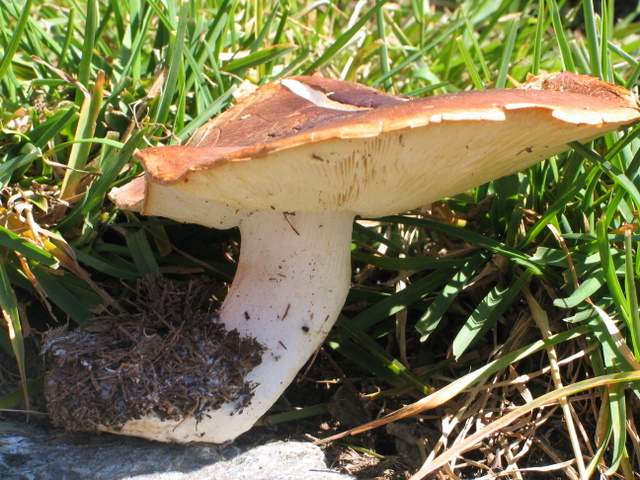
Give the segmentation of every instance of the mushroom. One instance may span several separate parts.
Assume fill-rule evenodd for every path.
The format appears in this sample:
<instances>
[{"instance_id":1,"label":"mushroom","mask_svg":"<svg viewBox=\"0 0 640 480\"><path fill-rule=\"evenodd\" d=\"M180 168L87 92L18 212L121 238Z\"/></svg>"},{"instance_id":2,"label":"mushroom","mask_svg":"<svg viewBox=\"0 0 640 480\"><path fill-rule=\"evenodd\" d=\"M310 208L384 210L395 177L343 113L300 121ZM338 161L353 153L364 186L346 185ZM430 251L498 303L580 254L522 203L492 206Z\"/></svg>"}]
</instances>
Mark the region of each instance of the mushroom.
<instances>
[{"instance_id":1,"label":"mushroom","mask_svg":"<svg viewBox=\"0 0 640 480\"><path fill-rule=\"evenodd\" d=\"M533 78L520 88L463 92L419 99L391 95L357 84L316 76L294 76L267 83L197 130L185 145L146 148L136 153L146 173L110 194L118 207L222 229L239 226L242 244L236 275L216 318L225 328L256 339L264 348L261 363L248 373L246 379L255 387L252 400L241 408L231 401L199 418L187 416L179 420L162 420L152 414L128 421L116 433L177 442L227 442L251 428L279 397L311 355L320 346L340 313L350 286L350 248L352 225L356 215L375 217L405 211L515 172L568 149L567 142L590 140L640 120L637 102L627 90L586 76L565 73Z\"/></svg>"}]
</instances>

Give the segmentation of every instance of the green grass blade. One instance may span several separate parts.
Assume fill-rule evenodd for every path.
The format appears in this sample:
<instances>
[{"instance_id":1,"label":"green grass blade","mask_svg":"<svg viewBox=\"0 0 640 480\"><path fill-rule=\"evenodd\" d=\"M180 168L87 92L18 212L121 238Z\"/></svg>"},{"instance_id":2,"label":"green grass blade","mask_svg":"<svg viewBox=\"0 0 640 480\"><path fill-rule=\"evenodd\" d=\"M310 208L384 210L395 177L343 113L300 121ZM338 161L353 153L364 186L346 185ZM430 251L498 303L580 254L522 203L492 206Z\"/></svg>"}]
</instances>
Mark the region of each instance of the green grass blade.
<instances>
[{"instance_id":1,"label":"green grass blade","mask_svg":"<svg viewBox=\"0 0 640 480\"><path fill-rule=\"evenodd\" d=\"M431 304L415 325L416 330L421 334L420 341L425 342L429 336L439 325L446 312L451 306L462 290L467 283L481 266L485 264L489 257L486 251L481 251L469 258L465 265L457 271L449 282L444 287L441 292Z\"/></svg>"},{"instance_id":2,"label":"green grass blade","mask_svg":"<svg viewBox=\"0 0 640 480\"><path fill-rule=\"evenodd\" d=\"M119 150L105 163L101 163L101 169L100 174L87 190L81 201L80 200L58 225L58 229L63 232L69 231L70 229L77 228L84 219L90 217L92 212L102 204L108 192L116 182L117 178L125 164L130 161L135 150L140 144L146 132L144 129L135 134L124 144L115 141L103 143L103 146L113 148Z\"/></svg>"},{"instance_id":3,"label":"green grass blade","mask_svg":"<svg viewBox=\"0 0 640 480\"><path fill-rule=\"evenodd\" d=\"M436 270L410 285L406 288L382 300L351 319L354 326L361 329L365 329L374 325L382 320L403 310L416 303L446 282L451 277L452 273L447 270Z\"/></svg>"},{"instance_id":4,"label":"green grass blade","mask_svg":"<svg viewBox=\"0 0 640 480\"><path fill-rule=\"evenodd\" d=\"M471 346L476 342L491 328L506 309L513 301L523 286L529 279L532 274L531 270L526 270L513 284L506 287L495 286L478 306L467 320L453 341L452 352L455 358L459 358Z\"/></svg>"},{"instance_id":5,"label":"green grass blade","mask_svg":"<svg viewBox=\"0 0 640 480\"><path fill-rule=\"evenodd\" d=\"M32 260L51 267L57 265L57 259L47 251L39 247L30 241L23 237L0 225L0 245L19 253Z\"/></svg>"},{"instance_id":6,"label":"green grass blade","mask_svg":"<svg viewBox=\"0 0 640 480\"><path fill-rule=\"evenodd\" d=\"M23 34L30 17L33 4L33 0L26 0L24 4L18 9L21 13L9 44L4 50L3 56L0 62L0 82L5 81L5 76L10 67L14 57L18 49L23 38ZM14 0L6 0L11 2L14 6Z\"/></svg>"},{"instance_id":7,"label":"green grass blade","mask_svg":"<svg viewBox=\"0 0 640 480\"><path fill-rule=\"evenodd\" d=\"M478 246L486 248L493 252L504 256L510 260L533 271L537 274L553 275L546 268L531 261L530 257L515 249L511 248L496 240L483 236L471 231L431 220L408 217L384 217L378 220L417 226L427 229L439 231L461 238L470 243Z\"/></svg>"},{"instance_id":8,"label":"green grass blade","mask_svg":"<svg viewBox=\"0 0 640 480\"><path fill-rule=\"evenodd\" d=\"M241 74L244 70L262 65L285 55L293 51L295 47L288 45L273 45L275 46L260 49L244 57L233 60L227 63L224 67L226 71L237 74Z\"/></svg>"},{"instance_id":9,"label":"green grass blade","mask_svg":"<svg viewBox=\"0 0 640 480\"><path fill-rule=\"evenodd\" d=\"M93 64L93 56L96 37L96 32L98 25L98 17L99 13L98 4L98 0L86 0L85 32L84 30L82 47L83 47L80 64L78 70L78 82L88 88L91 76L91 72ZM80 92L78 92L78 97L81 97Z\"/></svg>"},{"instance_id":10,"label":"green grass blade","mask_svg":"<svg viewBox=\"0 0 640 480\"><path fill-rule=\"evenodd\" d=\"M386 0L378 0L371 9L364 13L360 19L350 28L342 34L326 49L322 55L308 67L305 70L305 74L310 74L332 60L338 53L363 27L376 12L388 1Z\"/></svg>"},{"instance_id":11,"label":"green grass blade","mask_svg":"<svg viewBox=\"0 0 640 480\"><path fill-rule=\"evenodd\" d=\"M43 267L33 264L31 270L39 285L50 300L63 310L62 311L78 324L82 324L94 316L94 312L103 304L102 298L91 290L89 286L79 280L75 279L61 271L49 270Z\"/></svg>"},{"instance_id":12,"label":"green grass blade","mask_svg":"<svg viewBox=\"0 0 640 480\"><path fill-rule=\"evenodd\" d=\"M168 70L165 86L155 119L155 123L162 124L166 123L170 115L171 107L174 103L174 97L180 73L184 71L183 58L183 51L185 44L185 38L187 26L189 19L188 14L189 2L181 2L181 8L176 31L170 34L170 43L166 63ZM166 15L162 14L163 18Z\"/></svg>"},{"instance_id":13,"label":"green grass blade","mask_svg":"<svg viewBox=\"0 0 640 480\"><path fill-rule=\"evenodd\" d=\"M542 44L543 31L545 27L545 8L544 2L539 2L537 8L537 12L536 31L534 39L534 44L532 64L531 73L534 75L539 75L540 69L543 45Z\"/></svg>"},{"instance_id":14,"label":"green grass blade","mask_svg":"<svg viewBox=\"0 0 640 480\"><path fill-rule=\"evenodd\" d=\"M148 241L145 230L141 229L136 231L128 231L125 235L126 242L132 257L141 275L156 274L159 268L152 251L153 251Z\"/></svg>"},{"instance_id":15,"label":"green grass blade","mask_svg":"<svg viewBox=\"0 0 640 480\"><path fill-rule=\"evenodd\" d=\"M508 24L506 30L505 46L502 52L501 59L495 86L497 88L505 88L513 51L516 39L519 23L518 19L513 19Z\"/></svg>"},{"instance_id":16,"label":"green grass blade","mask_svg":"<svg viewBox=\"0 0 640 480\"><path fill-rule=\"evenodd\" d=\"M598 291L606 282L602 270L597 270L590 275L586 280L581 283L579 287L574 290L568 298L561 298L554 300L554 305L560 308L565 308L567 309L577 307Z\"/></svg>"},{"instance_id":17,"label":"green grass blade","mask_svg":"<svg viewBox=\"0 0 640 480\"><path fill-rule=\"evenodd\" d=\"M609 242L607 235L607 230L609 227L609 220L605 217L597 223L596 229L598 238L598 248L607 285L610 293L620 313L624 315L625 319L629 319L629 314L627 301L617 276L615 264L611 254Z\"/></svg>"},{"instance_id":18,"label":"green grass blade","mask_svg":"<svg viewBox=\"0 0 640 480\"><path fill-rule=\"evenodd\" d=\"M36 148L43 149L46 147L47 143L53 141L62 130L69 127L74 119L77 112L75 108L71 107L72 108L62 109L45 122L34 128L30 134L30 138Z\"/></svg>"},{"instance_id":19,"label":"green grass blade","mask_svg":"<svg viewBox=\"0 0 640 480\"><path fill-rule=\"evenodd\" d=\"M27 409L29 409L29 399L28 395L25 357L24 340L17 300L5 268L2 261L0 264L0 307L8 329L10 342L21 380L23 397ZM2 252L4 257L5 252Z\"/></svg>"},{"instance_id":20,"label":"green grass blade","mask_svg":"<svg viewBox=\"0 0 640 480\"><path fill-rule=\"evenodd\" d=\"M394 358L379 345L368 335L364 331L359 328L357 324L343 316L340 316L337 323L339 328L335 335L332 336L332 347L345 341L340 339L345 333L366 351L369 361L359 363L369 370L377 372L386 371L385 377L399 379L411 385L423 394L428 394L432 389L424 383L400 362ZM398 385L397 379L391 384ZM372 366L378 365L377 369ZM335 349L340 350L339 346Z\"/></svg>"},{"instance_id":21,"label":"green grass blade","mask_svg":"<svg viewBox=\"0 0 640 480\"><path fill-rule=\"evenodd\" d=\"M435 257L385 257L367 254L355 250L352 254L352 260L368 264L387 270L418 270L447 269L461 267L465 265L466 261L462 259L451 259Z\"/></svg>"},{"instance_id":22,"label":"green grass blade","mask_svg":"<svg viewBox=\"0 0 640 480\"><path fill-rule=\"evenodd\" d=\"M484 85L476 68L474 64L469 51L466 46L466 42L463 37L459 37L456 39L456 43L459 49L468 71L470 75L475 89L479 90L484 89Z\"/></svg>"},{"instance_id":23,"label":"green grass blade","mask_svg":"<svg viewBox=\"0 0 640 480\"><path fill-rule=\"evenodd\" d=\"M601 157L594 152L578 142L570 142L571 147L583 155L588 158L596 162L609 176L613 180L623 188L633 199L636 205L640 205L640 192L633 182L628 177L625 173L622 172L609 161Z\"/></svg>"},{"instance_id":24,"label":"green grass blade","mask_svg":"<svg viewBox=\"0 0 640 480\"><path fill-rule=\"evenodd\" d=\"M610 475L614 474L618 469L621 461L626 453L625 445L626 441L626 412L625 389L623 385L619 384L609 385L609 405L610 409L613 446L611 456L609 463L609 468L605 474Z\"/></svg>"},{"instance_id":25,"label":"green grass blade","mask_svg":"<svg viewBox=\"0 0 640 480\"><path fill-rule=\"evenodd\" d=\"M628 301L630 318L628 325L634 351L636 358L640 360L640 315L638 303L638 294L636 284L637 279L635 274L634 257L634 247L631 232L631 227L625 228L625 291Z\"/></svg>"},{"instance_id":26,"label":"green grass blade","mask_svg":"<svg viewBox=\"0 0 640 480\"><path fill-rule=\"evenodd\" d=\"M556 38L560 51L563 64L563 70L575 72L576 68L573 59L570 46L565 33L562 23L559 7L556 0L547 0L547 5L550 12L552 23Z\"/></svg>"},{"instance_id":27,"label":"green grass blade","mask_svg":"<svg viewBox=\"0 0 640 480\"><path fill-rule=\"evenodd\" d=\"M41 156L41 152L32 145L26 145L24 149L28 151L18 155L0 164L0 187L5 187L10 183L16 172L21 171L25 169L32 164L35 160Z\"/></svg>"},{"instance_id":28,"label":"green grass blade","mask_svg":"<svg viewBox=\"0 0 640 480\"><path fill-rule=\"evenodd\" d=\"M21 388L10 393L0 398L0 411L5 410L12 409L18 406L22 401L23 403L25 393L23 389ZM44 387L44 375L34 380L28 382L26 386L27 395L31 396L42 391Z\"/></svg>"},{"instance_id":29,"label":"green grass blade","mask_svg":"<svg viewBox=\"0 0 640 480\"><path fill-rule=\"evenodd\" d=\"M591 74L600 78L603 78L602 66L600 57L601 55L601 48L600 43L603 39L598 35L596 17L593 0L582 0L582 10L584 17L584 25L586 36L586 44L589 52L590 72Z\"/></svg>"}]
</instances>

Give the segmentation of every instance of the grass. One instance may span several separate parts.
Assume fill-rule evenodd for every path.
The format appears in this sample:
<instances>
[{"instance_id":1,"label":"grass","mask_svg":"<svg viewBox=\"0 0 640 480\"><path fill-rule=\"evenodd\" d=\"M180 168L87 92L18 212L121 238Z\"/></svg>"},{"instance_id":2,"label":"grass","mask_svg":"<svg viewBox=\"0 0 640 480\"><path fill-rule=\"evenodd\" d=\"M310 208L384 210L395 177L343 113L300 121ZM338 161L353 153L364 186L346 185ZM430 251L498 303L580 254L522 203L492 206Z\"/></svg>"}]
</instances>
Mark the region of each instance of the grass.
<instances>
[{"instance_id":1,"label":"grass","mask_svg":"<svg viewBox=\"0 0 640 480\"><path fill-rule=\"evenodd\" d=\"M640 76L640 24L630 15L617 19L613 0L606 1L597 15L592 2L465 0L423 9L423 1L334 2L207 0L123 0L115 3L95 0L5 0L0 6L0 293L5 327L0 330L0 347L15 359L6 368L37 392L42 380L28 376L24 339L68 320L83 326L97 311L117 311L122 300L120 282L131 283L146 274L162 272L178 279L203 272L224 283L233 276L233 267L220 251L202 245L234 245L234 233L177 226L163 219L138 217L117 211L105 196L112 187L126 183L141 170L130 158L134 150L149 145L178 143L233 101L232 93L243 79L259 84L290 74L319 72L397 93L422 95L507 86L526 80L527 74L570 69L633 88ZM438 471L441 478L490 476L505 470L518 479L546 470L578 479L608 474L631 480L640 469L640 436L637 430L640 335L637 284L640 268L636 214L640 203L640 127L608 136L511 176L405 215L356 224L353 247L355 281L343 314L324 349L345 376L332 371L316 385L337 376L384 413L398 412L370 427L401 418L440 427L436 437L414 433L416 443L424 444L425 459L406 470ZM328 411L323 405L296 405L271 420L277 422ZM0 409L17 408L21 395L12 390L0 398ZM52 318L44 322L31 313L31 305L42 305Z\"/></svg>"}]
</instances>

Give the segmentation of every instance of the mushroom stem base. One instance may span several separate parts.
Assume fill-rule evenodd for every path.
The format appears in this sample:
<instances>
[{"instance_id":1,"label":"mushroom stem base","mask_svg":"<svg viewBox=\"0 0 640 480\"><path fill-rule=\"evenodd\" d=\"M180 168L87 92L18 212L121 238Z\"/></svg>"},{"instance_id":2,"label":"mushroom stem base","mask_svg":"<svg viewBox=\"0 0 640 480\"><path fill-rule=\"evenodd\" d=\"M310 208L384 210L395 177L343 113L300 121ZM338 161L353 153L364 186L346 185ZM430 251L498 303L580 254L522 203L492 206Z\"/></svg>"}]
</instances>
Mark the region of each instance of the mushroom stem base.
<instances>
[{"instance_id":1,"label":"mushroom stem base","mask_svg":"<svg viewBox=\"0 0 640 480\"><path fill-rule=\"evenodd\" d=\"M219 313L219 320L228 331L237 330L242 335L252 337L264 347L262 361L247 374L245 380L254 385L253 396L248 405L241 407L234 403L224 403L220 409L206 411L201 419L186 417L178 421L164 420L151 416L128 421L117 433L144 437L167 442L206 442L221 443L230 441L251 428L260 417L273 405L308 359L320 346L338 317L347 295L350 281L350 243L354 215L349 213L294 214L259 211L246 216L240 224L242 239L241 253L235 278Z\"/></svg>"}]
</instances>

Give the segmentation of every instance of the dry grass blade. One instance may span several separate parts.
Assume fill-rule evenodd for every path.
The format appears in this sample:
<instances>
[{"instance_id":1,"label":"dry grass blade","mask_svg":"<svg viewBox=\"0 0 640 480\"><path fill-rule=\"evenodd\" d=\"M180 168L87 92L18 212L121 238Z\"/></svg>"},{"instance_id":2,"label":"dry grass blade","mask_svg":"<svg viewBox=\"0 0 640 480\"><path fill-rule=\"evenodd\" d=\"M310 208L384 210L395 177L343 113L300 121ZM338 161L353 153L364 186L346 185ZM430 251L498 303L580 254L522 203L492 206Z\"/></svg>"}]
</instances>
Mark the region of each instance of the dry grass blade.
<instances>
[{"instance_id":1,"label":"dry grass blade","mask_svg":"<svg viewBox=\"0 0 640 480\"><path fill-rule=\"evenodd\" d=\"M620 353L634 370L640 371L640 363L635 356L629 347L625 339L614 321L602 308L594 304L592 306L606 327L608 333L613 339Z\"/></svg>"},{"instance_id":2,"label":"dry grass blade","mask_svg":"<svg viewBox=\"0 0 640 480\"><path fill-rule=\"evenodd\" d=\"M80 111L79 118L75 135L75 140L85 140L93 137L94 135L99 114L102 106L105 80L105 75L102 71L98 73L92 93L84 98ZM80 170L84 169L89 160L91 143L73 143L68 161L68 169L62 182L60 195L63 200L67 200L75 195L83 175Z\"/></svg>"},{"instance_id":3,"label":"dry grass blade","mask_svg":"<svg viewBox=\"0 0 640 480\"><path fill-rule=\"evenodd\" d=\"M640 371L633 371L606 375L579 382L541 396L522 406L518 407L465 439L454 447L446 451L431 462L422 466L420 470L412 476L410 480L420 480L444 465L451 460L456 458L466 451L472 448L490 435L497 432L511 424L519 418L535 409L558 402L560 398L565 398L583 391L612 384L631 382L640 380Z\"/></svg>"},{"instance_id":4,"label":"dry grass blade","mask_svg":"<svg viewBox=\"0 0 640 480\"><path fill-rule=\"evenodd\" d=\"M575 456L580 478L585 479L588 477L580 444L573 419L575 414L566 398L560 398L559 402L562 408L567 428ZM551 336L551 332L547 315L541 306L531 293L527 284L524 286L523 291L527 303L531 311L531 314L535 321L540 331L542 338L546 339ZM550 367L551 375L555 389L561 389L563 385L562 379L558 363L558 357L554 347L551 346L546 349Z\"/></svg>"},{"instance_id":5,"label":"dry grass blade","mask_svg":"<svg viewBox=\"0 0 640 480\"><path fill-rule=\"evenodd\" d=\"M55 67L49 63L42 59L32 54L31 58L36 62L44 66L50 70L63 80L79 89L86 97L90 97L91 95L90 91L80 82L76 79L67 73Z\"/></svg>"},{"instance_id":6,"label":"dry grass blade","mask_svg":"<svg viewBox=\"0 0 640 480\"><path fill-rule=\"evenodd\" d=\"M340 433L317 441L318 445L337 440L352 435L357 435L390 423L414 416L431 409L444 405L459 394L493 373L507 367L518 360L543 349L551 341L545 342L540 341L504 355L496 360L490 362L477 370L449 383L439 390L411 404L397 410L383 417ZM553 342L564 340L581 336L585 329L578 328L554 337Z\"/></svg>"}]
</instances>

